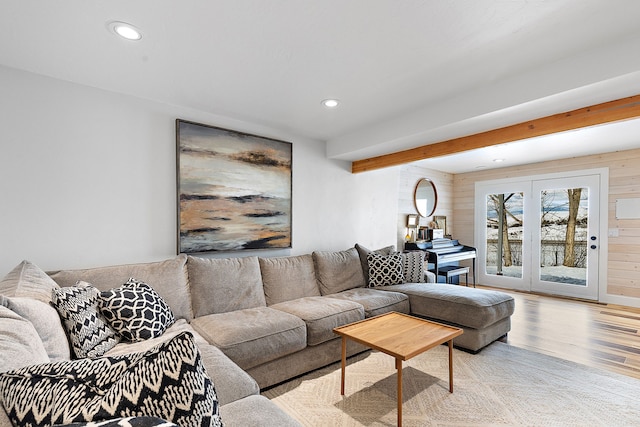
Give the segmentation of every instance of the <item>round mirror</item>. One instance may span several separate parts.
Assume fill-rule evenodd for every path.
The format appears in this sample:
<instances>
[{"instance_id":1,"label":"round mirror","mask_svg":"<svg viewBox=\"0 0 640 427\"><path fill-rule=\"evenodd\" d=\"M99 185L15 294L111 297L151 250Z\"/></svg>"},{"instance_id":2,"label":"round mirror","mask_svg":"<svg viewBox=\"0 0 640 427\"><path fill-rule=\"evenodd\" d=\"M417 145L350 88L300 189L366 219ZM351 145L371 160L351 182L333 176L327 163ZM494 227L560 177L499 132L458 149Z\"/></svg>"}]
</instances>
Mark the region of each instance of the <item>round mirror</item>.
<instances>
[{"instance_id":1,"label":"round mirror","mask_svg":"<svg viewBox=\"0 0 640 427\"><path fill-rule=\"evenodd\" d=\"M420 216L425 217L431 216L435 211L437 203L437 194L435 185L431 180L424 178L419 180L416 186L414 194L414 201L416 209Z\"/></svg>"}]
</instances>

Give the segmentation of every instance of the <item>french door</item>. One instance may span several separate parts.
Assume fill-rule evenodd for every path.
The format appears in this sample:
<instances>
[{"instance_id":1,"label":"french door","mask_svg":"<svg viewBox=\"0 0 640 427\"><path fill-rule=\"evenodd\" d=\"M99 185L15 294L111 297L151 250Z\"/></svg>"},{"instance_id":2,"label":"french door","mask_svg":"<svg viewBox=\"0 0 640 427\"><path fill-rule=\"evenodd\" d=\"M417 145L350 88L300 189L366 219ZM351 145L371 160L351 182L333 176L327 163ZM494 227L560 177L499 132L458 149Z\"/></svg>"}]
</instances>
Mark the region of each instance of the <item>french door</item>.
<instances>
[{"instance_id":1,"label":"french door","mask_svg":"<svg viewBox=\"0 0 640 427\"><path fill-rule=\"evenodd\" d=\"M602 227L600 196L602 175L598 173L576 173L571 176L541 176L481 183L476 183L476 195L475 243L478 250L479 282L492 286L588 299L597 300L599 290L601 237L599 232Z\"/></svg>"},{"instance_id":2,"label":"french door","mask_svg":"<svg viewBox=\"0 0 640 427\"><path fill-rule=\"evenodd\" d=\"M598 300L598 273L600 240L599 223L599 175L590 175L569 178L534 181L532 197L538 201L532 251L533 263L536 267L532 271L531 291Z\"/></svg>"}]
</instances>

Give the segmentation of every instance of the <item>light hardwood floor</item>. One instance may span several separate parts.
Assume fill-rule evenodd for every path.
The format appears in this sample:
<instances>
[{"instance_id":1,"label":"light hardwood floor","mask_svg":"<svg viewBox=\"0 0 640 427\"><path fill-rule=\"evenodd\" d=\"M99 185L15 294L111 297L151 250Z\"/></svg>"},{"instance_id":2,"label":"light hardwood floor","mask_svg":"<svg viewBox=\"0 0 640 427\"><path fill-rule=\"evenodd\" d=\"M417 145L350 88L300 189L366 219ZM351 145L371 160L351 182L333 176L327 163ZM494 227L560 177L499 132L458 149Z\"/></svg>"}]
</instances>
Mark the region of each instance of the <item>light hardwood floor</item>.
<instances>
[{"instance_id":1,"label":"light hardwood floor","mask_svg":"<svg viewBox=\"0 0 640 427\"><path fill-rule=\"evenodd\" d=\"M512 317L512 329L504 341L512 345L583 364L616 372L640 379L640 308L635 308L587 302L555 297L498 289L512 295L516 301L515 313Z\"/></svg>"}]
</instances>

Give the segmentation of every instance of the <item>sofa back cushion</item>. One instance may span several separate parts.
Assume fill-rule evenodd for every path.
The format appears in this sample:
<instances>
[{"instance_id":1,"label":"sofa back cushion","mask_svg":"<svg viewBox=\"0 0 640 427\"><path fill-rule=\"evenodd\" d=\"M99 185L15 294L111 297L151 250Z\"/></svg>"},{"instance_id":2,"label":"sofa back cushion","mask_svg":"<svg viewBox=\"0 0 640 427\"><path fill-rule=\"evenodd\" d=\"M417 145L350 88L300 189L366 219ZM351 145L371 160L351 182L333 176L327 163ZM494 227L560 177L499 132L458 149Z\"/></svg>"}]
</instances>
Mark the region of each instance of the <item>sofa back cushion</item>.
<instances>
[{"instance_id":1,"label":"sofa back cushion","mask_svg":"<svg viewBox=\"0 0 640 427\"><path fill-rule=\"evenodd\" d=\"M355 247L342 251L316 251L312 254L322 295L334 294L342 291L359 287L365 287L365 280L363 271L358 253Z\"/></svg>"},{"instance_id":2,"label":"sofa back cushion","mask_svg":"<svg viewBox=\"0 0 640 427\"><path fill-rule=\"evenodd\" d=\"M212 259L189 256L187 264L191 291L194 296L193 305L194 318L211 314L224 313L239 310L266 306L266 302L262 282L258 257Z\"/></svg>"},{"instance_id":3,"label":"sofa back cushion","mask_svg":"<svg viewBox=\"0 0 640 427\"><path fill-rule=\"evenodd\" d=\"M158 262L122 265L78 270L65 270L48 273L60 286L73 286L79 281L86 281L102 291L120 287L132 277L145 282L153 288L169 305L176 319L184 318L189 321L192 319L191 297L186 267L187 255L180 255L171 259Z\"/></svg>"},{"instance_id":4,"label":"sofa back cushion","mask_svg":"<svg viewBox=\"0 0 640 427\"><path fill-rule=\"evenodd\" d=\"M313 259L311 254L297 256L269 258L259 258L259 261L266 302L267 306L304 297L321 296L316 276Z\"/></svg>"}]
</instances>

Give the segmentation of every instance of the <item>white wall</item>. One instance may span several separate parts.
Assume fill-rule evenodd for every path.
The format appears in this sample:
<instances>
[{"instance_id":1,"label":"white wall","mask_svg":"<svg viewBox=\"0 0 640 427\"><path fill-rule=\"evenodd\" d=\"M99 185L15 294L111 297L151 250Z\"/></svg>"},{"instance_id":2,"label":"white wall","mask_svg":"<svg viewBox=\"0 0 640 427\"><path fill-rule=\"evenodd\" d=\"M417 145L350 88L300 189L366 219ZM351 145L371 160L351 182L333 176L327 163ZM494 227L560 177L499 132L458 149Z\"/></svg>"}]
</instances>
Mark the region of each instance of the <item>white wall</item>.
<instances>
[{"instance_id":1,"label":"white wall","mask_svg":"<svg viewBox=\"0 0 640 427\"><path fill-rule=\"evenodd\" d=\"M293 142L293 250L257 251L251 255L272 256L309 253L314 250L341 250L359 242L372 248L396 243L398 170L394 168L356 175L349 173L350 163L326 159L324 142L309 140L254 124L78 85L0 66L0 278L24 258L46 270L153 261L176 255L176 194L175 119L179 118ZM237 256L250 254L244 252L223 255Z\"/></svg>"}]
</instances>

